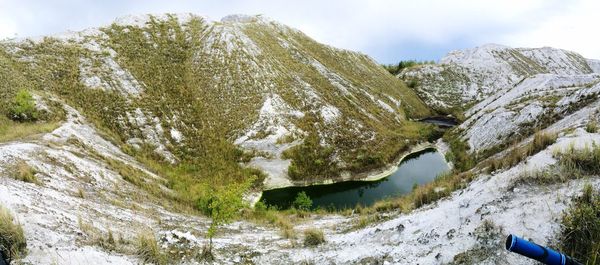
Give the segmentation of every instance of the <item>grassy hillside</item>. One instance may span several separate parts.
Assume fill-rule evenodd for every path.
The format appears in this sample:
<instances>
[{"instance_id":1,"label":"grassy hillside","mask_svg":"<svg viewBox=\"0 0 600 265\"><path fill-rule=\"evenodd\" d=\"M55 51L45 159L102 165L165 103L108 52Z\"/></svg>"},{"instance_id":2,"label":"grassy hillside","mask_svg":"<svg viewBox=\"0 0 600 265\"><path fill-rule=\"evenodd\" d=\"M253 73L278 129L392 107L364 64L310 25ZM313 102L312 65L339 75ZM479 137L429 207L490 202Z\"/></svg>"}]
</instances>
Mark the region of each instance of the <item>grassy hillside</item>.
<instances>
[{"instance_id":1,"label":"grassy hillside","mask_svg":"<svg viewBox=\"0 0 600 265\"><path fill-rule=\"evenodd\" d=\"M318 152L323 149L332 150L324 156L315 156L342 170L358 172L382 166L394 159L397 154L415 142L426 139L432 128L408 120L429 115L429 110L412 91L365 55L321 45L298 31L260 17L246 17L216 22L195 16L148 16L134 23L115 23L109 26L68 36L4 43L0 55L2 92L0 100L5 102L15 95L16 88L26 86L35 94L46 95L45 102L63 102L76 108L111 141L170 179L169 185L192 203L207 194L210 186L219 186L257 176L257 186L264 180L265 174L244 164L257 157L274 160L282 158L261 147L247 147L244 143L262 141L285 150L293 165L305 164L310 167L319 161L300 161L306 152ZM297 179L338 178L339 171L317 172L296 167ZM312 139L303 145L303 139L310 135Z\"/></svg>"}]
</instances>

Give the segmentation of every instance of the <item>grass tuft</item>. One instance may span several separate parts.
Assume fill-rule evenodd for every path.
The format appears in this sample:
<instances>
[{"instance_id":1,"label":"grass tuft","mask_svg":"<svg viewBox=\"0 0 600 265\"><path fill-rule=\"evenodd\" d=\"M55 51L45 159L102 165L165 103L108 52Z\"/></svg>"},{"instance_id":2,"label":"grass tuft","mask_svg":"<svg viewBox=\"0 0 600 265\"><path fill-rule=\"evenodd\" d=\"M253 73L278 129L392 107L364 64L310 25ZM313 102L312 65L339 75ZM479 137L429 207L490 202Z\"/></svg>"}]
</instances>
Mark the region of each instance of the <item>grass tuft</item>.
<instances>
[{"instance_id":1,"label":"grass tuft","mask_svg":"<svg viewBox=\"0 0 600 265\"><path fill-rule=\"evenodd\" d=\"M583 190L583 194L579 197L574 199L574 202L562 217L562 227L560 243L562 251L585 264L600 264L600 222L598 222L598 216L600 216L600 194L596 191L594 191L591 185L587 184Z\"/></svg>"},{"instance_id":2,"label":"grass tuft","mask_svg":"<svg viewBox=\"0 0 600 265\"><path fill-rule=\"evenodd\" d=\"M589 175L600 174L600 147L596 145L591 146L593 147L588 147L578 150L570 148L565 152L557 154L559 161L560 166L561 166L570 172L574 174L584 174Z\"/></svg>"},{"instance_id":3,"label":"grass tuft","mask_svg":"<svg viewBox=\"0 0 600 265\"><path fill-rule=\"evenodd\" d=\"M138 235L137 242L137 254L143 263L147 263L161 265L166 264L166 256L162 253L154 236L152 232L146 231L147 232L142 232Z\"/></svg>"},{"instance_id":4,"label":"grass tuft","mask_svg":"<svg viewBox=\"0 0 600 265\"><path fill-rule=\"evenodd\" d=\"M532 155L535 154L544 149L548 146L555 143L557 138L557 134L555 133L551 133L539 132L534 134L534 138L532 142L529 144L528 155Z\"/></svg>"},{"instance_id":5,"label":"grass tuft","mask_svg":"<svg viewBox=\"0 0 600 265\"><path fill-rule=\"evenodd\" d=\"M14 172L13 177L18 180L39 185L41 185L41 181L34 175L37 173L28 163L23 160L20 160L14 167Z\"/></svg>"},{"instance_id":6,"label":"grass tuft","mask_svg":"<svg viewBox=\"0 0 600 265\"><path fill-rule=\"evenodd\" d=\"M0 251L3 257L10 262L20 258L25 253L27 245L23 230L20 224L16 223L13 217L9 211L5 207L0 206Z\"/></svg>"},{"instance_id":7,"label":"grass tuft","mask_svg":"<svg viewBox=\"0 0 600 265\"><path fill-rule=\"evenodd\" d=\"M586 131L589 133L594 133L598 132L598 125L596 121L595 120L590 120L586 126Z\"/></svg>"},{"instance_id":8,"label":"grass tuft","mask_svg":"<svg viewBox=\"0 0 600 265\"><path fill-rule=\"evenodd\" d=\"M325 239L323 231L315 228L311 228L304 231L304 237L305 235L304 244L306 246L316 246L324 243Z\"/></svg>"}]
</instances>

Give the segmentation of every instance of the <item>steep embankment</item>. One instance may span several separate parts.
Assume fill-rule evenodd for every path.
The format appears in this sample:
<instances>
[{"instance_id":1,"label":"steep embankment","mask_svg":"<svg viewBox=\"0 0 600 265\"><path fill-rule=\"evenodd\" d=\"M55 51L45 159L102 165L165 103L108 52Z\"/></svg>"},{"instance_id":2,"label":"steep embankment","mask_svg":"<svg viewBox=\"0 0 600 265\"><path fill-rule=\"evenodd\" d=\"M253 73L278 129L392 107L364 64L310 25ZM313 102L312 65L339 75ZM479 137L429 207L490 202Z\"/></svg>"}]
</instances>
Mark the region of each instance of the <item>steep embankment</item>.
<instances>
[{"instance_id":1,"label":"steep embankment","mask_svg":"<svg viewBox=\"0 0 600 265\"><path fill-rule=\"evenodd\" d=\"M491 155L499 148L531 135L534 131L547 126L595 100L600 90L600 78L597 61L584 58L577 53L553 48L512 48L499 45L490 44L479 47L451 52L436 65L425 65L404 70L399 76L407 81L416 81L415 91L427 102L438 109L445 110L462 107L465 111L465 120L460 126L460 137L468 142L472 152L484 152Z\"/></svg>"},{"instance_id":2,"label":"steep embankment","mask_svg":"<svg viewBox=\"0 0 600 265\"><path fill-rule=\"evenodd\" d=\"M100 128L110 132L117 144L132 154L143 155L161 163L219 165L212 173L230 176L222 182L241 180L250 174L239 168L238 160L267 172L266 187L288 185L295 181L317 181L337 178L340 172L359 172L381 167L394 160L399 152L427 136L418 134L425 126L410 122L408 118L427 116L429 110L414 93L401 82L391 77L368 56L319 44L299 31L259 16L231 16L215 21L188 14L120 18L110 26L33 40L11 41L2 44L2 53L19 64L21 74L32 80L28 88L60 98L80 111ZM291 148L305 142L305 148ZM290 164L294 170L292 174L287 174ZM9 92L2 100L12 98ZM309 136L312 142L302 141ZM309 174L304 172L315 167Z\"/></svg>"},{"instance_id":3,"label":"steep embankment","mask_svg":"<svg viewBox=\"0 0 600 265\"><path fill-rule=\"evenodd\" d=\"M204 241L189 242L206 234L207 220L199 217L211 202L215 193L225 190L232 184L256 177L255 186L273 187L329 180L386 166L411 146L427 138L430 127L410 120L428 115L431 110L400 81L390 75L368 56L319 44L299 31L259 16L230 16L217 21L189 14L125 17L108 26L41 38L3 41L0 45L0 169L0 204L7 207L24 226L30 252L24 259L35 264L96 262L137 263L136 238L145 231L161 239L160 244L188 260L193 260ZM233 238L245 249L257 249L256 240L268 234L276 241L282 241L273 231L243 223L242 227L254 227L244 233L237 227L229 227L222 244L216 239L216 247L227 254ZM263 249L277 248L267 239Z\"/></svg>"},{"instance_id":4,"label":"steep embankment","mask_svg":"<svg viewBox=\"0 0 600 265\"><path fill-rule=\"evenodd\" d=\"M487 44L479 47L451 52L440 60L439 64L422 66L406 69L398 76L407 81L412 81L418 94L430 105L440 110L446 110L458 107L462 108L466 105L486 99L495 94L500 90L504 90L512 87L529 77L539 74L572 75L582 75L598 72L597 61L589 60L574 52L549 47L541 48L515 48L494 44Z\"/></svg>"}]
</instances>

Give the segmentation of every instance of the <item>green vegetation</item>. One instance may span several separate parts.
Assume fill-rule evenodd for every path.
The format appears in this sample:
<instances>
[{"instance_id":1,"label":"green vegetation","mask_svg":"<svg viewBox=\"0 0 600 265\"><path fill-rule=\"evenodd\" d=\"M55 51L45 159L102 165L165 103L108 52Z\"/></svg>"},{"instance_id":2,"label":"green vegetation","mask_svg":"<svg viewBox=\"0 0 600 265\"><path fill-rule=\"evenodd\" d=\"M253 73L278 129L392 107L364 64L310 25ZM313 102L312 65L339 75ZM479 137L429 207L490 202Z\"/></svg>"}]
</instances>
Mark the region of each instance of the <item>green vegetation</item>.
<instances>
[{"instance_id":1,"label":"green vegetation","mask_svg":"<svg viewBox=\"0 0 600 265\"><path fill-rule=\"evenodd\" d=\"M163 265L167 264L167 260L165 255L160 249L153 233L149 231L145 231L147 232L142 232L138 235L136 248L137 248L136 252L138 256L144 264L150 264Z\"/></svg>"},{"instance_id":2,"label":"green vegetation","mask_svg":"<svg viewBox=\"0 0 600 265\"><path fill-rule=\"evenodd\" d=\"M591 185L587 184L583 190L583 194L579 197L574 199L572 204L562 217L561 225L562 229L561 233L560 242L561 250L572 257L586 264L591 265L600 264L600 223L598 219L600 215L600 194L596 191L594 191Z\"/></svg>"},{"instance_id":3,"label":"green vegetation","mask_svg":"<svg viewBox=\"0 0 600 265\"><path fill-rule=\"evenodd\" d=\"M286 150L284 157L292 160L288 170L288 175L295 180L308 180L332 177L337 175L337 168L335 163L330 160L334 150L332 147L325 147L321 145L318 136L315 134L310 134L305 138L303 143Z\"/></svg>"},{"instance_id":4,"label":"green vegetation","mask_svg":"<svg viewBox=\"0 0 600 265\"><path fill-rule=\"evenodd\" d=\"M9 262L14 261L18 259L25 254L27 245L22 226L20 224L16 223L12 215L7 209L0 205L0 251L3 257Z\"/></svg>"},{"instance_id":5,"label":"green vegetation","mask_svg":"<svg viewBox=\"0 0 600 265\"><path fill-rule=\"evenodd\" d=\"M393 75L396 75L400 73L403 69L413 67L420 65L429 64L435 64L435 61L423 61L411 60L407 60L405 61L401 61L397 64L386 64L382 65L385 69Z\"/></svg>"},{"instance_id":6,"label":"green vegetation","mask_svg":"<svg viewBox=\"0 0 600 265\"><path fill-rule=\"evenodd\" d=\"M324 243L325 239L323 231L318 229L312 228L304 231L304 245L307 246L316 246Z\"/></svg>"},{"instance_id":7,"label":"green vegetation","mask_svg":"<svg viewBox=\"0 0 600 265\"><path fill-rule=\"evenodd\" d=\"M38 119L39 114L36 108L34 100L32 96L27 90L22 89L17 92L14 98L9 111L9 117L13 120L23 122L30 121L34 121Z\"/></svg>"},{"instance_id":8,"label":"green vegetation","mask_svg":"<svg viewBox=\"0 0 600 265\"><path fill-rule=\"evenodd\" d=\"M569 171L574 173L578 175L589 175L600 174L600 147L594 144L592 147L588 147L578 150L571 148L565 152L557 154L559 161L559 165Z\"/></svg>"},{"instance_id":9,"label":"green vegetation","mask_svg":"<svg viewBox=\"0 0 600 265\"><path fill-rule=\"evenodd\" d=\"M469 145L460 138L460 131L455 129L446 133L443 137L444 141L450 146L450 150L446 155L446 161L453 161L455 169L459 172L463 172L468 170L475 166L476 162L475 155L473 154L469 154Z\"/></svg>"},{"instance_id":10,"label":"green vegetation","mask_svg":"<svg viewBox=\"0 0 600 265\"><path fill-rule=\"evenodd\" d=\"M313 203L309 196L304 192L301 192L297 194L297 196L292 204L293 207L299 210L306 211L311 209Z\"/></svg>"},{"instance_id":11,"label":"green vegetation","mask_svg":"<svg viewBox=\"0 0 600 265\"><path fill-rule=\"evenodd\" d=\"M242 197L243 194L253 182L252 178L245 183L241 184L233 184L225 187L220 190L215 190L212 197L210 197L208 201L198 201L198 207L205 212L212 220L210 227L208 229L206 236L209 240L209 244L203 249L202 257L207 260L211 261L213 260L212 247L212 240L220 226L230 223L239 213L240 209L244 207L244 203Z\"/></svg>"},{"instance_id":12,"label":"green vegetation","mask_svg":"<svg viewBox=\"0 0 600 265\"><path fill-rule=\"evenodd\" d=\"M15 140L21 139L35 135L50 132L59 127L60 123L56 121L49 122L45 123L25 123L17 122L10 120L6 117L0 115L0 143Z\"/></svg>"}]
</instances>

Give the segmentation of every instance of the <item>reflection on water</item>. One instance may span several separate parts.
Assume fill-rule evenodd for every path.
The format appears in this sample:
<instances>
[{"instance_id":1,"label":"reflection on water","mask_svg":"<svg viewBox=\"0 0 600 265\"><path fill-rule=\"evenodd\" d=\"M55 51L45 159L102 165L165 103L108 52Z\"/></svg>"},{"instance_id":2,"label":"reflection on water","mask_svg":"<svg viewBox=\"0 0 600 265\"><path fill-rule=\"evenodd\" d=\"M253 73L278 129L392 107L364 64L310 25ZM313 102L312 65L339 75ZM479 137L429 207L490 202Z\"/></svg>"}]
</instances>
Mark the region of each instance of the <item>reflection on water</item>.
<instances>
[{"instance_id":1,"label":"reflection on water","mask_svg":"<svg viewBox=\"0 0 600 265\"><path fill-rule=\"evenodd\" d=\"M262 199L267 205L274 205L280 208L288 208L299 192L304 191L313 201L313 208L319 207L324 208L331 207L339 209L344 208L354 207L358 204L366 206L372 205L376 201L388 197L401 195L411 191L414 184L421 185L430 182L449 169L442 155L433 149L428 149L423 151L411 154L404 159L397 170L388 177L381 180L372 182L358 181L353 181L343 182L325 185L320 185L305 187L293 187L264 191Z\"/></svg>"}]
</instances>

